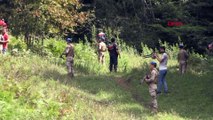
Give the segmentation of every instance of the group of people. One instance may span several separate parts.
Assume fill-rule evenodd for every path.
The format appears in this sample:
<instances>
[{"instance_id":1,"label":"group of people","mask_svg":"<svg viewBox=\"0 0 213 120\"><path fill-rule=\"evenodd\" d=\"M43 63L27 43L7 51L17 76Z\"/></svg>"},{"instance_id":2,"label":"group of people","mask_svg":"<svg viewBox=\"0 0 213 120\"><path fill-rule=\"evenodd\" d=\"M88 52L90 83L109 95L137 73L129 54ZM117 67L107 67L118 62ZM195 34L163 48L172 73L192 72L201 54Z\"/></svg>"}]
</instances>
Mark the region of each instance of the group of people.
<instances>
[{"instance_id":1,"label":"group of people","mask_svg":"<svg viewBox=\"0 0 213 120\"><path fill-rule=\"evenodd\" d=\"M108 50L110 58L110 62L109 69L111 73L114 69L114 72L117 72L118 62L118 56L120 56L120 51L119 53L118 45L116 43L116 39L112 37L110 43L109 40L107 45L106 42L106 38L104 33L102 32L101 31L98 35L97 39L98 45L98 59L101 64L104 64L105 62L105 55ZM74 78L74 67L73 69L74 63L74 58L75 54L74 49L74 45L72 43L72 38L67 38L66 41L67 41L67 45L64 51L61 55L60 57L63 58L63 56L66 56L66 64L68 72L68 76L72 78L73 76Z\"/></svg>"},{"instance_id":2,"label":"group of people","mask_svg":"<svg viewBox=\"0 0 213 120\"><path fill-rule=\"evenodd\" d=\"M157 99L157 94L161 94L162 90L162 86L164 89L164 93L167 94L169 93L167 84L166 79L166 77L168 69L167 65L169 57L169 56L166 52L166 48L162 45L159 50L161 55L154 53L152 56L152 58L157 60L159 63L159 71L157 68L157 62L154 62L154 61L150 63L150 70L147 75L143 78L141 82L145 82L144 81L148 84L149 88L149 92L152 99L151 100L151 107L153 112L156 113L158 108ZM98 59L101 64L104 64L105 60L105 55L107 51L108 50L110 58L110 62L109 69L111 73L113 70L117 73L118 57L120 54L115 38L112 38L110 42L106 43L106 38L104 33L100 33L99 32L97 42L98 40ZM71 38L67 38L67 46L61 56L62 58L65 54L66 58L66 63L69 77L74 77L74 71L73 67L75 54L74 56L74 45L72 44L72 40ZM180 44L179 48L180 48L179 52L177 56L179 64L179 68L180 74L184 74L186 71L187 65L187 61L189 57L188 53L184 49L184 45Z\"/></svg>"},{"instance_id":3,"label":"group of people","mask_svg":"<svg viewBox=\"0 0 213 120\"><path fill-rule=\"evenodd\" d=\"M108 50L110 58L110 62L109 69L111 73L114 69L115 72L117 72L118 62L118 56L120 56L120 54L118 46L116 42L116 39L115 38L111 38L111 41L106 40L106 36L105 33L101 32L98 35L97 39L98 45L97 44L98 48L98 57L99 63L104 64L105 64L105 55L107 51Z\"/></svg>"},{"instance_id":4,"label":"group of people","mask_svg":"<svg viewBox=\"0 0 213 120\"><path fill-rule=\"evenodd\" d=\"M151 100L151 104L152 112L156 113L158 108L157 99L157 94L161 94L162 87L164 87L164 93L167 94L169 93L167 84L166 79L166 77L168 69L167 65L169 56L166 52L166 50L164 46L161 46L159 51L162 55L161 56L156 53L154 53L152 58L157 60L159 63L159 72L157 69L157 63L153 61L153 62L150 63L150 71L141 81L141 82L145 81L148 84L149 88L149 92L152 99ZM189 56L185 49L183 44L180 44L179 47L180 49L178 54L177 57L179 65L179 68L180 74L184 74L186 71L187 65L187 61L189 57Z\"/></svg>"},{"instance_id":5,"label":"group of people","mask_svg":"<svg viewBox=\"0 0 213 120\"><path fill-rule=\"evenodd\" d=\"M7 25L4 20L0 20L0 54L6 54L7 49L8 47L9 37L7 31Z\"/></svg>"}]
</instances>

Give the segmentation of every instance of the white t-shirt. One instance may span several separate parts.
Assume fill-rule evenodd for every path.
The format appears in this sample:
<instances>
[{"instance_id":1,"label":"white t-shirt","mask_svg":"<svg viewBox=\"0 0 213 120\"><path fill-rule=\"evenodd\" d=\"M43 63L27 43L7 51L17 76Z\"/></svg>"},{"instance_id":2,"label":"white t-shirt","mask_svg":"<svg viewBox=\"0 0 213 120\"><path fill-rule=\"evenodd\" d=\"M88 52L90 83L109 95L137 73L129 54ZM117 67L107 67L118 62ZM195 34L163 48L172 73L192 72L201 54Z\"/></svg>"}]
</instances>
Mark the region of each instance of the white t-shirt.
<instances>
[{"instance_id":1,"label":"white t-shirt","mask_svg":"<svg viewBox=\"0 0 213 120\"><path fill-rule=\"evenodd\" d=\"M167 70L167 67L168 57L167 53L163 53L162 57L162 61L161 61L159 66L159 70Z\"/></svg>"}]
</instances>

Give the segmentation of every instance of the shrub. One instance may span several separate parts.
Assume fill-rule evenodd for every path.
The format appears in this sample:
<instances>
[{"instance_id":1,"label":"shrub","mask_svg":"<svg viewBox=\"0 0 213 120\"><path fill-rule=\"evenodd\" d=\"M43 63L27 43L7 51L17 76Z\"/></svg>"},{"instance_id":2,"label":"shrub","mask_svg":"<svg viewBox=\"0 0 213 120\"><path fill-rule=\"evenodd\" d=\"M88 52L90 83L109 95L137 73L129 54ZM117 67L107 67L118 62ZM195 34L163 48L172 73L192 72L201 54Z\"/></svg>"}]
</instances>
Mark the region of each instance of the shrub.
<instances>
[{"instance_id":1,"label":"shrub","mask_svg":"<svg viewBox=\"0 0 213 120\"><path fill-rule=\"evenodd\" d=\"M16 38L12 36L11 35L10 41L8 45L8 49L10 50L17 49L20 51L26 50L27 49L27 45L24 41L24 40L20 38Z\"/></svg>"}]
</instances>

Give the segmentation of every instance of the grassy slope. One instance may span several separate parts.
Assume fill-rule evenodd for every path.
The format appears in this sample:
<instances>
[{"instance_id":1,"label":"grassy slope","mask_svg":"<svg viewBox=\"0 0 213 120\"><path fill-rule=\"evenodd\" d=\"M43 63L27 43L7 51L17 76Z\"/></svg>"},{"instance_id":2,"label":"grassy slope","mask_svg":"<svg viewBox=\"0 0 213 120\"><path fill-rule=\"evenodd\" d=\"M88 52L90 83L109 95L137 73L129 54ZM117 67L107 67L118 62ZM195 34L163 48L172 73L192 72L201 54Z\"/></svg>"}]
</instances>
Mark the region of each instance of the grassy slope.
<instances>
[{"instance_id":1,"label":"grassy slope","mask_svg":"<svg viewBox=\"0 0 213 120\"><path fill-rule=\"evenodd\" d=\"M146 106L150 98L147 89L147 85L140 86L138 83L138 79L145 73L144 68L137 70L133 70L132 73L127 74L107 74L93 75L95 74L86 75L82 73L78 73L78 76L73 80L69 80L66 76L66 71L65 67L51 63L49 59L31 55L27 57L19 57L5 56L0 59L1 63L3 63L0 68L0 119L10 120L11 119L90 119L107 119L105 120L113 119L117 120L142 119L157 119L161 120L188 119L213 119L211 113L213 109L212 101L213 97L212 95L213 91L211 87L212 83L212 70L206 68L206 72L191 72L184 76L178 75L174 66L176 62L169 62L172 66L168 75L168 84L172 94L166 95L162 95L158 97L159 103L159 109L160 113L156 115L152 116ZM115 80L123 76L126 76L131 79L128 90L125 89L118 85Z\"/></svg>"}]
</instances>

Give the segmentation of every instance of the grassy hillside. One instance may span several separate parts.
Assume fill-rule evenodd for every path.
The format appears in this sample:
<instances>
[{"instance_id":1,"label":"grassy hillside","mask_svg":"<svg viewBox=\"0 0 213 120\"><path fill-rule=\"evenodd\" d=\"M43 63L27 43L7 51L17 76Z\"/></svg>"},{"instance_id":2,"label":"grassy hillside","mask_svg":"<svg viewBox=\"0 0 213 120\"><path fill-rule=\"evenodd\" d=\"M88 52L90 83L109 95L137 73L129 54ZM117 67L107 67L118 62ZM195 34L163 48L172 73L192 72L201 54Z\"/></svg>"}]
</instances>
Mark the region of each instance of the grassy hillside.
<instances>
[{"instance_id":1,"label":"grassy hillside","mask_svg":"<svg viewBox=\"0 0 213 120\"><path fill-rule=\"evenodd\" d=\"M213 83L212 79L213 75L212 66L213 61L209 59L205 61L195 57L191 60L190 71L184 76L179 75L176 68L177 64L176 61L171 59L169 63L170 69L167 79L171 93L168 95L161 95L158 97L159 105L159 113L156 115L152 115L148 107L150 97L148 93L147 85L139 85L139 79L144 75L147 68L147 62L151 61L151 59L144 59L136 54L132 48L123 49L122 56L120 60L120 73L114 74L115 73L110 74L107 70L107 64L103 67L96 62L97 57L93 48L87 45L79 44L75 44L76 48L76 60L75 67L77 76L71 80L66 75L66 67L63 65L64 61L55 57L45 56L47 57L41 57L30 52L23 52L17 56L13 56L9 55L5 56L1 56L0 62L2 63L0 69L0 119L7 120L19 119L22 120L30 119L35 120L57 119L72 120L80 119L93 120L112 120L130 120L141 119L160 120L205 119L213 119L212 115L213 107L212 103L213 95L212 97L213 90L211 87Z\"/></svg>"}]
</instances>

